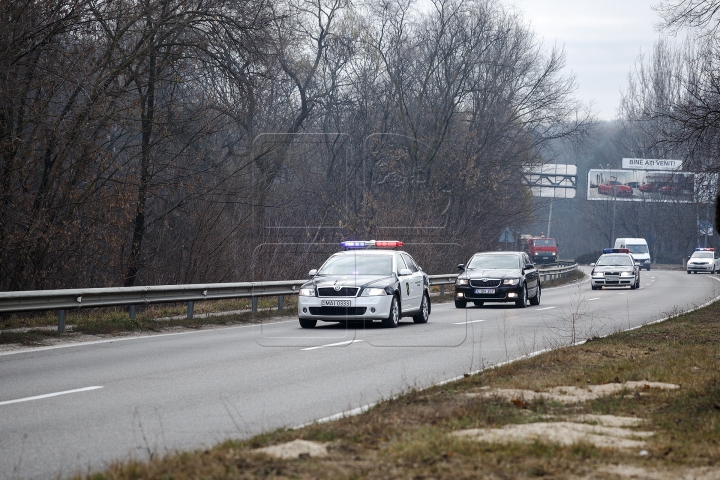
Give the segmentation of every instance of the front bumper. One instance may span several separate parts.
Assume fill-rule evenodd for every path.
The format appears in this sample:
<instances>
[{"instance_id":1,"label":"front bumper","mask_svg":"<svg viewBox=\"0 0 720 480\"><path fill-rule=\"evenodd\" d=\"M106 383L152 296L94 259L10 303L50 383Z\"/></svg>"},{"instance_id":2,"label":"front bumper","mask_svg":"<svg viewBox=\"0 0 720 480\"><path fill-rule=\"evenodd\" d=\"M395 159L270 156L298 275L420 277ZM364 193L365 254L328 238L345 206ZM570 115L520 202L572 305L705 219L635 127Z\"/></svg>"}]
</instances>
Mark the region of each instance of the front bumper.
<instances>
[{"instance_id":1,"label":"front bumper","mask_svg":"<svg viewBox=\"0 0 720 480\"><path fill-rule=\"evenodd\" d=\"M334 322L353 320L382 320L389 317L393 295L383 295L379 296L359 297L320 297L298 296L298 318L303 319L320 320ZM334 306L322 305L328 301L337 302Z\"/></svg>"},{"instance_id":2,"label":"front bumper","mask_svg":"<svg viewBox=\"0 0 720 480\"><path fill-rule=\"evenodd\" d=\"M713 268L713 264L694 264L688 263L687 267L687 271L690 272L712 272Z\"/></svg>"},{"instance_id":3,"label":"front bumper","mask_svg":"<svg viewBox=\"0 0 720 480\"><path fill-rule=\"evenodd\" d=\"M635 274L631 276L609 275L602 276L591 276L591 285L595 287L599 287L606 286L610 287L631 286L635 284L636 280Z\"/></svg>"},{"instance_id":4,"label":"front bumper","mask_svg":"<svg viewBox=\"0 0 720 480\"><path fill-rule=\"evenodd\" d=\"M521 284L514 286L504 286L494 287L494 293L479 293L475 292L480 289L469 286L455 286L455 300L472 302L472 301L495 302L514 302L522 297L522 285Z\"/></svg>"}]
</instances>

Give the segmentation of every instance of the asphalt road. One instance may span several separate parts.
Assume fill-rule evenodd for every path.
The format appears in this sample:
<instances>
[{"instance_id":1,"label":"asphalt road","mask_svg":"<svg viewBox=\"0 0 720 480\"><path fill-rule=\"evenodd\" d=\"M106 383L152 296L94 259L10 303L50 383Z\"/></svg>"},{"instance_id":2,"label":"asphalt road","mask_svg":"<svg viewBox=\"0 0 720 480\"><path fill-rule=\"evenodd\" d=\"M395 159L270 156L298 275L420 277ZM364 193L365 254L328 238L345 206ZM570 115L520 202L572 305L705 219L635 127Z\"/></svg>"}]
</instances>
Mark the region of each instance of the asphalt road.
<instances>
[{"instance_id":1,"label":"asphalt road","mask_svg":"<svg viewBox=\"0 0 720 480\"><path fill-rule=\"evenodd\" d=\"M457 309L451 304L434 304L429 323L420 326L405 318L397 329L323 324L313 330L300 329L297 320L279 319L257 326L240 326L19 351L0 354L0 478L48 478L99 469L109 462L132 457L142 459L180 449L200 448L228 438L245 438L277 427L292 427L363 407L413 387L424 387L542 350L643 325L700 305L720 296L720 282L715 275L688 275L683 271L642 271L641 288L592 291L588 284L543 290L541 305L518 310L509 304Z\"/></svg>"}]
</instances>

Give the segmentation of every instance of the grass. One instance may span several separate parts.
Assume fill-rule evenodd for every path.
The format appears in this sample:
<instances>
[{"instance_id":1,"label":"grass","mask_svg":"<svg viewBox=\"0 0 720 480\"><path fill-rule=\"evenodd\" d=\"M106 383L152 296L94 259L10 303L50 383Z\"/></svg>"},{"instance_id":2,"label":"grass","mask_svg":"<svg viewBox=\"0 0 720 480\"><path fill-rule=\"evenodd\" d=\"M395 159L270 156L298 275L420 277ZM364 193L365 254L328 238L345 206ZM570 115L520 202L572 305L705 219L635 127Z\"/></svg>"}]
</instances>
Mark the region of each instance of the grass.
<instances>
[{"instance_id":1,"label":"grass","mask_svg":"<svg viewBox=\"0 0 720 480\"><path fill-rule=\"evenodd\" d=\"M552 351L463 378L456 382L423 390L411 390L402 396L384 401L366 413L329 423L316 424L295 430L277 430L242 441L230 440L205 450L169 454L147 462L133 461L112 464L104 471L86 477L94 480L152 478L192 479L201 478L232 479L259 478L290 479L439 478L536 479L699 478L720 479L720 304L716 304L660 323ZM584 443L562 446L540 440L502 445L449 436L450 432L468 428L493 428L582 413L628 416L647 419L643 429L655 431L644 452L603 448ZM551 400L512 402L499 398L466 395L484 387L519 388L540 391L559 385L583 386L642 380L680 384L679 390L622 391L618 394L578 404L565 404ZM327 443L329 456L322 458L274 459L253 449L295 439L312 440ZM621 467L635 469L625 476L616 473Z\"/></svg>"}]
</instances>

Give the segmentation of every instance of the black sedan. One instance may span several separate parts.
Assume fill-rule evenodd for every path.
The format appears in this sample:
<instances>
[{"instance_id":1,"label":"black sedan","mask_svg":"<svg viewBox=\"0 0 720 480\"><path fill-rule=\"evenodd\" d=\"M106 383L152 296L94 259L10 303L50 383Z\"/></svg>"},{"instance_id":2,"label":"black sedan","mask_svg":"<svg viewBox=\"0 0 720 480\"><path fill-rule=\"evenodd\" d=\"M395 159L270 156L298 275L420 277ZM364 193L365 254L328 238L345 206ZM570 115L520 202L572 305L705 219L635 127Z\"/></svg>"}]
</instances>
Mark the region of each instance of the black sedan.
<instances>
[{"instance_id":1,"label":"black sedan","mask_svg":"<svg viewBox=\"0 0 720 480\"><path fill-rule=\"evenodd\" d=\"M529 300L531 305L540 305L541 289L539 273L525 252L514 252L500 251L498 252L480 252L473 255L466 265L462 264L457 266L462 272L457 278L455 286L455 307L460 308L465 308L468 302L473 302L476 306L480 306L487 302L514 302L516 307L524 308Z\"/></svg>"}]
</instances>

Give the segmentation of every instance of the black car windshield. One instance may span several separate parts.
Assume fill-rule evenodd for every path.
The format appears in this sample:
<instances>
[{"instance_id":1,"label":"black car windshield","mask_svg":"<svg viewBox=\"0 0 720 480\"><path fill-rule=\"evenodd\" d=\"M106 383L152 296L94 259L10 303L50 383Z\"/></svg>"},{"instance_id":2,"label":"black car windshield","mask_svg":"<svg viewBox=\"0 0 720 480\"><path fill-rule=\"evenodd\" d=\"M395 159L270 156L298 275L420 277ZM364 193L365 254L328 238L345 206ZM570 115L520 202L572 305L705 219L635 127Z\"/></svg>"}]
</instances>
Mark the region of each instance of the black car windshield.
<instances>
[{"instance_id":1,"label":"black car windshield","mask_svg":"<svg viewBox=\"0 0 720 480\"><path fill-rule=\"evenodd\" d=\"M598 266L633 266L633 260L629 257L625 255L602 255L595 264Z\"/></svg>"},{"instance_id":2,"label":"black car windshield","mask_svg":"<svg viewBox=\"0 0 720 480\"><path fill-rule=\"evenodd\" d=\"M629 244L625 247L629 249L631 253L648 253L648 249L647 245L639 245L641 244L631 245Z\"/></svg>"},{"instance_id":3,"label":"black car windshield","mask_svg":"<svg viewBox=\"0 0 720 480\"><path fill-rule=\"evenodd\" d=\"M317 275L391 275L392 271L392 256L388 255L337 255L329 258L321 268Z\"/></svg>"},{"instance_id":4,"label":"black car windshield","mask_svg":"<svg viewBox=\"0 0 720 480\"><path fill-rule=\"evenodd\" d=\"M472 257L466 268L471 269L520 269L520 264L519 257L515 255L477 255Z\"/></svg>"}]
</instances>

